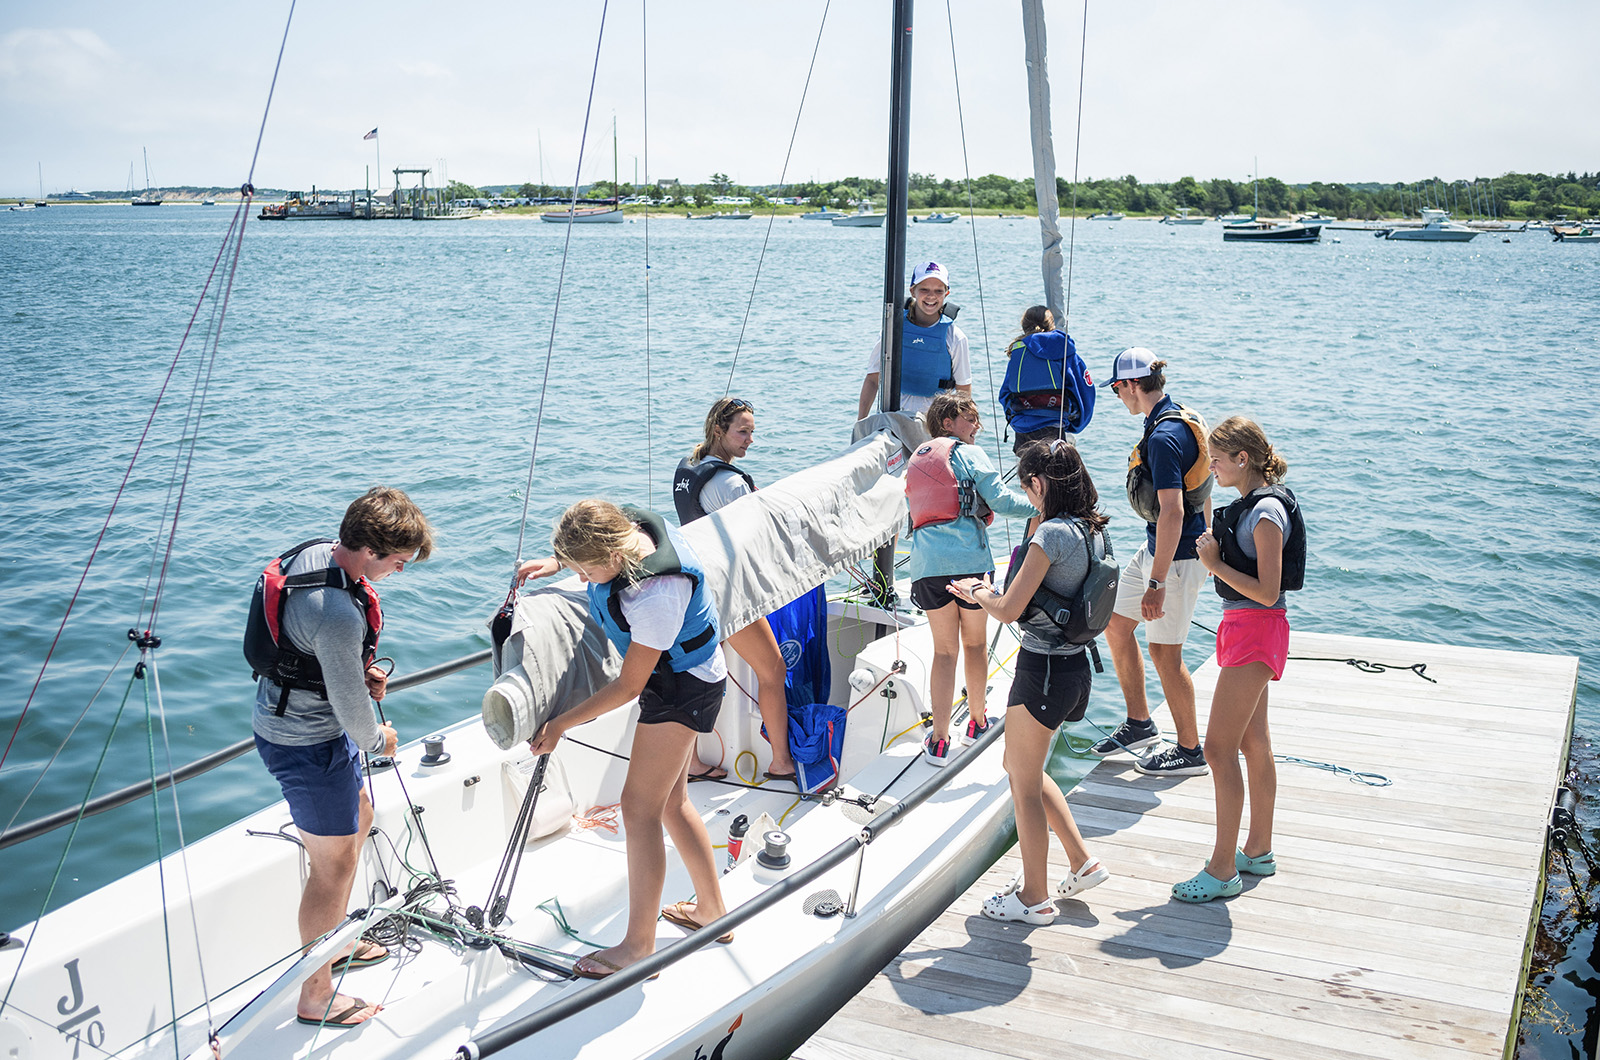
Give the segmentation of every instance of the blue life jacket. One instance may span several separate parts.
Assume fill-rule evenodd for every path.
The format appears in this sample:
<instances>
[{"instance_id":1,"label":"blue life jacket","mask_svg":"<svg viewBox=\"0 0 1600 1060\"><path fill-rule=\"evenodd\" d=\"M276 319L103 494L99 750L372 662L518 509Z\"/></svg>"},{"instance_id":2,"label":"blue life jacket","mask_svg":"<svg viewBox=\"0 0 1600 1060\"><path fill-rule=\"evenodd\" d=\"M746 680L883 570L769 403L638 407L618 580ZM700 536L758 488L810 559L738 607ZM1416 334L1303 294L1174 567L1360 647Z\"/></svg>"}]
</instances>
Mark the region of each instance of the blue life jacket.
<instances>
[{"instance_id":1,"label":"blue life jacket","mask_svg":"<svg viewBox=\"0 0 1600 1060\"><path fill-rule=\"evenodd\" d=\"M953 364L948 345L949 333L952 323L944 314L929 328L913 323L907 310L902 321L902 333L901 394L922 397L931 397L940 391L955 386Z\"/></svg>"},{"instance_id":2,"label":"blue life jacket","mask_svg":"<svg viewBox=\"0 0 1600 1060\"><path fill-rule=\"evenodd\" d=\"M648 510L625 505L620 508L656 544L656 550L643 561L643 570L636 580L623 575L603 585L588 582L587 593L590 616L625 656L631 644L631 630L622 610L620 591L646 578L680 574L691 579L692 593L677 640L661 656L656 668L682 673L710 659L716 651L720 640L717 619L704 585L704 572L699 560L687 542L657 514Z\"/></svg>"},{"instance_id":3,"label":"blue life jacket","mask_svg":"<svg viewBox=\"0 0 1600 1060\"><path fill-rule=\"evenodd\" d=\"M1072 339L1060 330L1027 334L1008 348L1009 360L998 396L1008 422L1017 433L1057 427L1064 421L1066 433L1079 433L1089 424L1094 409L1095 391L1086 366L1077 353Z\"/></svg>"}]
</instances>

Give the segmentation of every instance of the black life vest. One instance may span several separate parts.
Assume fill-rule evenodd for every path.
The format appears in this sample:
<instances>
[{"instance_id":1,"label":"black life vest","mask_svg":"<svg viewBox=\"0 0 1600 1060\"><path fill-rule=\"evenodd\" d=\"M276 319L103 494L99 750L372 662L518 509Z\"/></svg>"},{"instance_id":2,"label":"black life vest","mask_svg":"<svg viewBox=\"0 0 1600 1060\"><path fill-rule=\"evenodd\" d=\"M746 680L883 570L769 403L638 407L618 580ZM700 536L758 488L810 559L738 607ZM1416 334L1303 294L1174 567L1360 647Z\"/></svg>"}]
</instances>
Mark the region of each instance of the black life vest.
<instances>
[{"instance_id":1,"label":"black life vest","mask_svg":"<svg viewBox=\"0 0 1600 1060\"><path fill-rule=\"evenodd\" d=\"M1209 470L1208 429L1199 413L1174 402L1173 407L1165 410L1146 425L1140 441L1130 454L1126 483L1127 495L1134 512L1148 523L1154 523L1159 519L1160 505L1149 464L1148 442L1155 429L1162 423L1175 420L1180 421L1193 435L1197 443L1197 457L1185 471L1183 479L1183 508L1185 517L1200 512L1211 493L1214 480Z\"/></svg>"},{"instance_id":2,"label":"black life vest","mask_svg":"<svg viewBox=\"0 0 1600 1060\"><path fill-rule=\"evenodd\" d=\"M708 455L693 464L688 457L680 460L673 477L673 497L680 526L685 526L697 519L709 514L700 503L700 497L704 488L718 472L726 470L742 477L752 491L757 489L756 483L749 474L732 464L719 458Z\"/></svg>"},{"instance_id":3,"label":"black life vest","mask_svg":"<svg viewBox=\"0 0 1600 1060\"><path fill-rule=\"evenodd\" d=\"M1261 501L1271 498L1279 500L1288 512L1290 524L1289 532L1283 544L1283 553L1280 592L1303 589L1306 560L1306 529L1300 507L1292 491L1279 484L1271 484L1252 491L1213 513L1213 534L1219 545L1222 561L1231 568L1255 578L1259 577L1258 560L1246 555L1238 542L1237 531L1243 520ZM1217 592L1224 600L1235 601L1248 598L1218 577L1213 580Z\"/></svg>"},{"instance_id":4,"label":"black life vest","mask_svg":"<svg viewBox=\"0 0 1600 1060\"><path fill-rule=\"evenodd\" d=\"M1098 653L1094 646L1095 639L1108 626L1114 610L1121 571L1116 563L1109 535L1104 530L1092 531L1083 522L1077 521L1086 552L1087 574L1071 595L1059 594L1041 584L1036 588L1018 623L1032 629L1043 638L1060 637L1072 645L1089 645L1093 653L1096 669L1101 670ZM1007 573L1004 587L1009 588L1021 566L1034 535L1029 535L1016 552ZM1095 536L1101 538L1104 557L1095 557L1090 541Z\"/></svg>"},{"instance_id":5,"label":"black life vest","mask_svg":"<svg viewBox=\"0 0 1600 1060\"><path fill-rule=\"evenodd\" d=\"M252 668L252 679L264 677L282 689L275 714L283 716L291 689L311 691L326 699L326 686L317 656L295 646L282 628L283 612L291 591L306 588L338 588L347 591L366 620L367 628L363 638L362 659L367 666L373 662L383 621L378 593L364 578L352 580L338 564L294 575L283 573L297 555L311 546L332 543L330 539L311 539L292 548L269 562L257 582L252 597L243 644L245 658Z\"/></svg>"}]
</instances>

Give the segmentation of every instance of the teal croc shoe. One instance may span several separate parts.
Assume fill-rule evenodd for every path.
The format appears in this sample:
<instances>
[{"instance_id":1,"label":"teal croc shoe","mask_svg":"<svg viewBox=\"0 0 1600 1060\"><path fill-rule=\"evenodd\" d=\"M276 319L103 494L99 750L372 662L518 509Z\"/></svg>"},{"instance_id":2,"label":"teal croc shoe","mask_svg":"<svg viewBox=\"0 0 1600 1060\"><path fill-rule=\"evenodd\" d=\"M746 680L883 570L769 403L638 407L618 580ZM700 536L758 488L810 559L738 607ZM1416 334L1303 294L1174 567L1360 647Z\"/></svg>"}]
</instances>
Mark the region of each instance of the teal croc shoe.
<instances>
[{"instance_id":1,"label":"teal croc shoe","mask_svg":"<svg viewBox=\"0 0 1600 1060\"><path fill-rule=\"evenodd\" d=\"M1236 871L1241 873L1264 877L1274 875L1276 871L1274 853L1270 851L1258 857L1253 858L1247 855L1241 850L1237 850L1235 859Z\"/></svg>"},{"instance_id":2,"label":"teal croc shoe","mask_svg":"<svg viewBox=\"0 0 1600 1060\"><path fill-rule=\"evenodd\" d=\"M1175 885L1172 890L1173 897L1180 901L1197 904L1238 895L1242 890L1242 879L1237 875L1226 881L1217 879L1203 868L1195 877Z\"/></svg>"}]
</instances>

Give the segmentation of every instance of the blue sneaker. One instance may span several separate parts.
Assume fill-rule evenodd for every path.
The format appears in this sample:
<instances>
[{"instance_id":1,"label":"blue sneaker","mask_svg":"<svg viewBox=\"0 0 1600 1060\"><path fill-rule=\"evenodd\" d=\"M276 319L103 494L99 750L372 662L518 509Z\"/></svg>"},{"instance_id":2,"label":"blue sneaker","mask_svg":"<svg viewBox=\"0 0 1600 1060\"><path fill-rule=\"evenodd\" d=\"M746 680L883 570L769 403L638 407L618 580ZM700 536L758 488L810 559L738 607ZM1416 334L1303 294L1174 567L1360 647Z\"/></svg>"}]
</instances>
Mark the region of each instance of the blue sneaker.
<instances>
[{"instance_id":1,"label":"blue sneaker","mask_svg":"<svg viewBox=\"0 0 1600 1060\"><path fill-rule=\"evenodd\" d=\"M930 733L923 742L922 749L922 755L925 760L936 767L943 767L948 764L951 750L949 738L937 739Z\"/></svg>"},{"instance_id":2,"label":"blue sneaker","mask_svg":"<svg viewBox=\"0 0 1600 1060\"><path fill-rule=\"evenodd\" d=\"M992 723L987 717L980 726L975 719L969 718L966 733L966 741L970 743L974 742L985 734L990 728Z\"/></svg>"}]
</instances>

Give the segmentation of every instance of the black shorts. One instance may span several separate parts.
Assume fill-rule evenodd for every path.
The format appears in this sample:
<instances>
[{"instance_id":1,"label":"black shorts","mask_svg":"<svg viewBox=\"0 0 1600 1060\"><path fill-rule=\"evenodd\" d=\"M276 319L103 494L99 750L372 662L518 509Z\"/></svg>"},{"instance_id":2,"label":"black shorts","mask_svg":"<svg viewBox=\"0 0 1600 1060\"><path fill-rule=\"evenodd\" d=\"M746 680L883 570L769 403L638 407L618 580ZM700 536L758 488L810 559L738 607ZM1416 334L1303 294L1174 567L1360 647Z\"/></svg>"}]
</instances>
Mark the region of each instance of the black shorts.
<instances>
[{"instance_id":1,"label":"black shorts","mask_svg":"<svg viewBox=\"0 0 1600 1060\"><path fill-rule=\"evenodd\" d=\"M948 592L946 587L950 582L966 578L992 578L994 571L979 573L930 577L918 579L913 582L911 590L911 599L918 608L926 612L939 609L954 601L961 609L982 610L980 605L959 599Z\"/></svg>"},{"instance_id":2,"label":"black shorts","mask_svg":"<svg viewBox=\"0 0 1600 1060\"><path fill-rule=\"evenodd\" d=\"M1086 652L1066 656L1041 654L1022 649L1018 653L1012 688L1006 702L1025 706L1033 717L1048 729L1054 730L1064 723L1081 720L1088 705L1092 676Z\"/></svg>"},{"instance_id":3,"label":"black shorts","mask_svg":"<svg viewBox=\"0 0 1600 1060\"><path fill-rule=\"evenodd\" d=\"M688 673L678 673L662 667L653 671L644 690L639 696L640 724L679 723L698 733L710 733L714 728L723 698L726 679L713 682L703 681Z\"/></svg>"}]
</instances>

